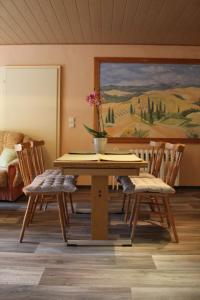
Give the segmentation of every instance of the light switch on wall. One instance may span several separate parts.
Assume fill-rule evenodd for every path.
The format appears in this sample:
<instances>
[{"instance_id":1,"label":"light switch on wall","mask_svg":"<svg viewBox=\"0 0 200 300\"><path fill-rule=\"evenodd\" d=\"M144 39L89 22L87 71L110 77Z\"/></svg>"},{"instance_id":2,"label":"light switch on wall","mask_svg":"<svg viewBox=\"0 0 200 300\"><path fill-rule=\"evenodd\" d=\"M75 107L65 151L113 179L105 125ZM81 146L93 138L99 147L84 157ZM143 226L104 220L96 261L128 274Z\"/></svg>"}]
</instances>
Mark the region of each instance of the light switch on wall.
<instances>
[{"instance_id":1,"label":"light switch on wall","mask_svg":"<svg viewBox=\"0 0 200 300\"><path fill-rule=\"evenodd\" d=\"M68 127L70 128L74 128L75 126L75 117L69 117L68 120Z\"/></svg>"}]
</instances>

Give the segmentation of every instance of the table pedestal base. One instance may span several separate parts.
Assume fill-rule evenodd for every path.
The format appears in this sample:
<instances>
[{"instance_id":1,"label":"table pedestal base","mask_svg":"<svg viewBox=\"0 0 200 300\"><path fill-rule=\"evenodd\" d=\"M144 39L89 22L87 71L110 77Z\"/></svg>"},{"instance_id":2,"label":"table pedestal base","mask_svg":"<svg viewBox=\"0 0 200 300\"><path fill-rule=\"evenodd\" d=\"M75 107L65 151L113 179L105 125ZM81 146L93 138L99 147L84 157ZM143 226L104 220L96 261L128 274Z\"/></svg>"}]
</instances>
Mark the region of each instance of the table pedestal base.
<instances>
[{"instance_id":1,"label":"table pedestal base","mask_svg":"<svg viewBox=\"0 0 200 300\"><path fill-rule=\"evenodd\" d=\"M107 240L108 238L108 176L94 176L96 175L92 176L92 186L91 190L92 196L91 206L92 210L91 219L91 226L92 240Z\"/></svg>"},{"instance_id":2,"label":"table pedestal base","mask_svg":"<svg viewBox=\"0 0 200 300\"><path fill-rule=\"evenodd\" d=\"M121 240L68 240L67 245L70 246L117 246L128 247L132 247L132 243L130 239L125 240L119 239Z\"/></svg>"}]
</instances>

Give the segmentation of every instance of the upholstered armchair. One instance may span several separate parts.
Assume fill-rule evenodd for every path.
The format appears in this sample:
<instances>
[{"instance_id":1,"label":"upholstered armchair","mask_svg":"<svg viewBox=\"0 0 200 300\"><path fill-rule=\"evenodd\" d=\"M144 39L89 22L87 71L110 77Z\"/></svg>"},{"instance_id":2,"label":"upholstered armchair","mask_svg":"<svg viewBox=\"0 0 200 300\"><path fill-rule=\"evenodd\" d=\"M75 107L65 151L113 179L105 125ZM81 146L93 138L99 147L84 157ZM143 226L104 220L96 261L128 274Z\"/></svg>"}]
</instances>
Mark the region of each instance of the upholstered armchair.
<instances>
[{"instance_id":1,"label":"upholstered armchair","mask_svg":"<svg viewBox=\"0 0 200 300\"><path fill-rule=\"evenodd\" d=\"M22 191L23 185L18 165L18 161L14 149L14 145L29 140L29 138L22 133L7 131L0 131L0 201L3 200L13 201L17 199L23 193Z\"/></svg>"}]
</instances>

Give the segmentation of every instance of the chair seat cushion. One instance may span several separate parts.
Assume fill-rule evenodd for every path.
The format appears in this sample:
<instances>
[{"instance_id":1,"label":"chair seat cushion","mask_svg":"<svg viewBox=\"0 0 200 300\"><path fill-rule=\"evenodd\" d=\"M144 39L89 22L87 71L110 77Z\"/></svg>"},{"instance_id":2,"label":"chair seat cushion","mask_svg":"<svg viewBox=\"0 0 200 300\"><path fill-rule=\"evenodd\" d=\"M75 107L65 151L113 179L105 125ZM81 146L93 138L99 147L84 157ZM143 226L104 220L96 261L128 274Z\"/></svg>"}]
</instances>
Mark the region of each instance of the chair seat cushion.
<instances>
[{"instance_id":1,"label":"chair seat cushion","mask_svg":"<svg viewBox=\"0 0 200 300\"><path fill-rule=\"evenodd\" d=\"M40 176L51 176L62 175L62 173L60 169L48 169L44 171Z\"/></svg>"},{"instance_id":2,"label":"chair seat cushion","mask_svg":"<svg viewBox=\"0 0 200 300\"><path fill-rule=\"evenodd\" d=\"M135 189L135 185L134 184L129 176L117 176L116 179L122 186L123 192L126 194L131 194L133 193Z\"/></svg>"},{"instance_id":3,"label":"chair seat cushion","mask_svg":"<svg viewBox=\"0 0 200 300\"><path fill-rule=\"evenodd\" d=\"M25 187L24 187L23 191L25 194L36 193L54 193L65 192L69 193L74 192L78 189L77 188L68 178L69 177L64 175L50 176L45 177L42 175L40 175L35 178L31 184Z\"/></svg>"},{"instance_id":4,"label":"chair seat cushion","mask_svg":"<svg viewBox=\"0 0 200 300\"><path fill-rule=\"evenodd\" d=\"M138 177L136 178L131 178L132 183L135 185L135 193L141 192L160 193L165 193L170 194L175 193L175 189L165 183L159 178L142 178Z\"/></svg>"},{"instance_id":5,"label":"chair seat cushion","mask_svg":"<svg viewBox=\"0 0 200 300\"><path fill-rule=\"evenodd\" d=\"M141 172L140 171L139 176L131 176L131 178L139 178L137 177L142 178L140 177L145 178L155 178L155 176L147 172Z\"/></svg>"},{"instance_id":6,"label":"chair seat cushion","mask_svg":"<svg viewBox=\"0 0 200 300\"><path fill-rule=\"evenodd\" d=\"M58 168L56 169L49 169L45 170L42 174L39 175L41 176L53 176L62 175L62 170ZM77 180L78 176L76 175L65 175L69 182L70 183L75 185L77 182Z\"/></svg>"}]
</instances>

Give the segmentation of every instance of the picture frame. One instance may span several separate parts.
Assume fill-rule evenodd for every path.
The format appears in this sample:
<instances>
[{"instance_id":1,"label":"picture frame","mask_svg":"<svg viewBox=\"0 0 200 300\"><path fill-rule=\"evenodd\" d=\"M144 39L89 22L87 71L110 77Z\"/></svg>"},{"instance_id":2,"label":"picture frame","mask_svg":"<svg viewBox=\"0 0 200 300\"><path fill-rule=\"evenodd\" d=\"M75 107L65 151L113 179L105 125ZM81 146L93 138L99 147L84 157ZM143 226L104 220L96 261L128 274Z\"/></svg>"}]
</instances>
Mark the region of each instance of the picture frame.
<instances>
[{"instance_id":1,"label":"picture frame","mask_svg":"<svg viewBox=\"0 0 200 300\"><path fill-rule=\"evenodd\" d=\"M94 57L94 88L102 96L102 112L105 129L108 134L108 142L113 143L149 143L150 140L160 140L175 143L200 143L200 59L181 59L159 58L142 58L120 57ZM96 116L94 112L94 124L96 127Z\"/></svg>"}]
</instances>

